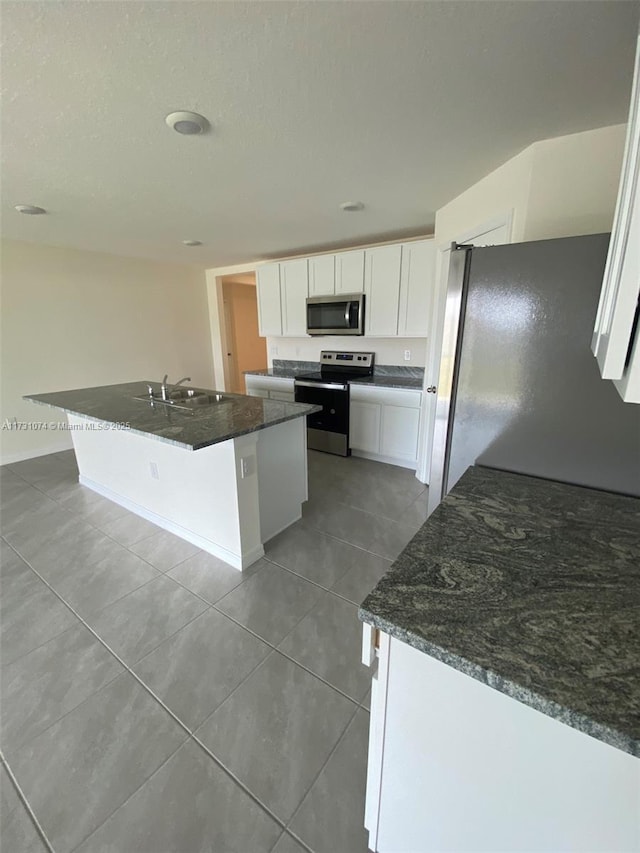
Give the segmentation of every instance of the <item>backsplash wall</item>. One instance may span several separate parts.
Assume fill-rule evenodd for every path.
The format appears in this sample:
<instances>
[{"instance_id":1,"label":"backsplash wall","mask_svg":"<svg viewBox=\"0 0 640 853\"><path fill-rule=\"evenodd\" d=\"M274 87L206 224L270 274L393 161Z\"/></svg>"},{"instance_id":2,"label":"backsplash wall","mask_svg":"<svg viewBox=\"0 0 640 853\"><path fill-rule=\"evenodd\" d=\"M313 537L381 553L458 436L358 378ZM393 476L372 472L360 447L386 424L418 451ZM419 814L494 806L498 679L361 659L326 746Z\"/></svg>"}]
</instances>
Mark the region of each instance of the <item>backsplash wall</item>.
<instances>
[{"instance_id":1,"label":"backsplash wall","mask_svg":"<svg viewBox=\"0 0 640 853\"><path fill-rule=\"evenodd\" d=\"M267 338L267 349L268 363L271 368L274 359L285 360L319 361L321 350L341 350L358 352L367 351L374 352L376 363L383 365L402 365L418 367L426 367L427 338L368 338L364 336L318 336L320 337L289 338L273 337ZM410 350L412 356L408 362L404 360L404 350Z\"/></svg>"}]
</instances>

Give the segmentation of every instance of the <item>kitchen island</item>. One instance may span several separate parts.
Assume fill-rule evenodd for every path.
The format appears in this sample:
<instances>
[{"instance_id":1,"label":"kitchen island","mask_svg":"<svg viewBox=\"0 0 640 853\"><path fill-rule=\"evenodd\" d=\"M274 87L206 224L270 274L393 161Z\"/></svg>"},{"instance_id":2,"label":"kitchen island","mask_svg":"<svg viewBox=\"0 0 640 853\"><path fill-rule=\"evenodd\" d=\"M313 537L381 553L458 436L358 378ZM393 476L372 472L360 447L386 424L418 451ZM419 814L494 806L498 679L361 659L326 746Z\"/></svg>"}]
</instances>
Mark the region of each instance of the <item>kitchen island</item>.
<instances>
[{"instance_id":1,"label":"kitchen island","mask_svg":"<svg viewBox=\"0 0 640 853\"><path fill-rule=\"evenodd\" d=\"M301 517L301 505L307 498L306 415L317 410L313 406L217 392L204 389L168 389L163 401L160 383L144 381L25 396L30 400L66 412L82 484L238 568L245 569L264 554L263 544Z\"/></svg>"},{"instance_id":2,"label":"kitchen island","mask_svg":"<svg viewBox=\"0 0 640 853\"><path fill-rule=\"evenodd\" d=\"M487 468L470 468L361 605L360 616L365 623L364 660L377 667L373 680L366 816L371 849L380 853L443 851L640 851L640 573L640 500Z\"/></svg>"}]
</instances>

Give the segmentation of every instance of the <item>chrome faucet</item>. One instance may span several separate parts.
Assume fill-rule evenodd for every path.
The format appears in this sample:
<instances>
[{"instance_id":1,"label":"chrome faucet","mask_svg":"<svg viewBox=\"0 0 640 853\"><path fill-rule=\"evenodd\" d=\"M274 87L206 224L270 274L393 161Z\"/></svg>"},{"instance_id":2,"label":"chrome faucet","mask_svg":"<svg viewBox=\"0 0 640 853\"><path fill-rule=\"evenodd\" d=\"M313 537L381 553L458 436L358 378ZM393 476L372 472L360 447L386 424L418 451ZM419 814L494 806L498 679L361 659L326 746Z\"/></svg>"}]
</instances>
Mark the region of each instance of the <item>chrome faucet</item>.
<instances>
[{"instance_id":1,"label":"chrome faucet","mask_svg":"<svg viewBox=\"0 0 640 853\"><path fill-rule=\"evenodd\" d=\"M169 399L168 394L168 386L167 384L168 374L165 374L161 385L161 389L162 399L165 401ZM172 385L174 389L183 383L191 381L191 377L183 377L177 382Z\"/></svg>"}]
</instances>

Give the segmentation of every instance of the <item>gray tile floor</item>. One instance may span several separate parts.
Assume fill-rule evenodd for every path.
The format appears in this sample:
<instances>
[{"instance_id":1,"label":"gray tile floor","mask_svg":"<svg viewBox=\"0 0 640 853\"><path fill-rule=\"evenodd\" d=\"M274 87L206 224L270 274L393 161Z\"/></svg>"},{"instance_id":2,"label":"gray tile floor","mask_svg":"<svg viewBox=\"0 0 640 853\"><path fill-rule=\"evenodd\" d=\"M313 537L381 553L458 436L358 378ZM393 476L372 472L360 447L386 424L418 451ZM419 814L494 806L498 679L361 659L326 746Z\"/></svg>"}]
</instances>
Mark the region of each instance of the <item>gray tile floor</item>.
<instances>
[{"instance_id":1,"label":"gray tile floor","mask_svg":"<svg viewBox=\"0 0 640 853\"><path fill-rule=\"evenodd\" d=\"M309 452L309 499L302 520L267 544L265 557L243 574L79 485L72 451L1 467L0 677L2 690L1 843L3 853L43 852L188 853L219 851L291 853L361 853L367 848L363 822L370 672L359 663L361 636L356 607L426 518L426 491L410 471L355 458L345 459Z\"/></svg>"}]
</instances>

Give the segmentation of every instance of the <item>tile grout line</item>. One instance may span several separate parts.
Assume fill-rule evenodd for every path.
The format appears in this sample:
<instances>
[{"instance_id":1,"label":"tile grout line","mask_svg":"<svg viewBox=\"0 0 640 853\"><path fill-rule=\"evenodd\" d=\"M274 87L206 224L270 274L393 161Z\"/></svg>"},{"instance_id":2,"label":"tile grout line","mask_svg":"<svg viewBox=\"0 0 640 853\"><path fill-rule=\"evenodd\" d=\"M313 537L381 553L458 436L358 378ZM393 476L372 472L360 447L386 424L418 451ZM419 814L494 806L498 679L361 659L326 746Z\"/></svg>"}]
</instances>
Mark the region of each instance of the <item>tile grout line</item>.
<instances>
[{"instance_id":1,"label":"tile grout line","mask_svg":"<svg viewBox=\"0 0 640 853\"><path fill-rule=\"evenodd\" d=\"M20 801L27 812L29 817L34 825L38 834L45 845L49 853L55 853L54 849L38 820L15 776L4 754L0 750L0 762L4 767L14 787Z\"/></svg>"},{"instance_id":2,"label":"tile grout line","mask_svg":"<svg viewBox=\"0 0 640 853\"><path fill-rule=\"evenodd\" d=\"M344 739L347 731L351 725L360 709L359 705L350 717L343 731L313 780L304 794L298 806L287 823L287 830L297 838L294 831L289 828L308 797L310 792L341 743Z\"/></svg>"},{"instance_id":3,"label":"tile grout line","mask_svg":"<svg viewBox=\"0 0 640 853\"><path fill-rule=\"evenodd\" d=\"M185 744L190 739L194 740L214 761L243 791L248 796L279 825L284 829L286 828L284 822L263 803L257 797L228 767L210 750L206 747L189 727L174 713L132 669L126 663L91 627L51 586L42 578L37 571L30 566L32 570L51 590L62 603L68 608L102 645L107 650L142 687L174 720L187 734L187 738L181 743L179 748ZM80 707L86 702L115 680L115 678L103 686L88 697L75 708L63 715L51 725L55 725L59 721ZM234 693L249 676L267 659L266 658L262 661L260 661L241 683L231 692ZM100 825L100 826L116 812L125 803L123 803L111 812ZM131 796L143 787L151 776L148 776L143 782L132 794ZM204 721L199 724L198 728L203 725L212 715L210 714ZM197 616L186 624L191 624ZM41 732L40 732L38 736L51 727L51 726ZM206 610L197 615L199 616L206 612ZM271 653L278 650L273 648ZM28 802L26 797L24 802ZM31 807L29 812L32 812ZM81 842L82 844L86 838ZM172 755L175 754L176 750Z\"/></svg>"},{"instance_id":4,"label":"tile grout line","mask_svg":"<svg viewBox=\"0 0 640 853\"><path fill-rule=\"evenodd\" d=\"M330 593L335 596L357 608L360 606L360 605L347 598L342 594L336 591L332 588L322 586L320 583L300 574L293 569L278 562L274 559L265 555L263 558L269 562L295 575L296 577L301 578L318 587L324 591ZM352 566L335 582L338 583L351 571ZM374 556L380 556L378 555L373 555L372 552L364 552L366 553L370 553ZM387 558L380 558L386 560L391 563ZM343 540L334 540L338 542Z\"/></svg>"},{"instance_id":5,"label":"tile grout line","mask_svg":"<svg viewBox=\"0 0 640 853\"><path fill-rule=\"evenodd\" d=\"M154 566L138 554L131 550L131 546L154 536L156 532L150 534L128 545L119 542L91 521L87 521L80 516L80 520L146 563L158 573L156 577L108 604L114 604L162 575L168 576L175 583L202 601L207 607L199 614L168 637L163 639L159 645L173 636L209 610L213 609L233 622L269 647L270 651L262 661L258 663L214 711L192 730L178 717L164 703L145 683L110 647L66 601L40 574L37 570L32 567L27 560L23 560L40 579L65 605L85 627L119 662L123 667L145 690L178 724L187 734L187 739L177 748L179 749L190 740L195 741L198 745L259 807L273 818L283 831L276 841L274 846L278 844L279 840L285 835L291 836L307 850L311 850L302 839L301 839L289 828L291 823L307 798L311 789L344 738L347 730L352 723L359 710L369 713L368 709L363 706L366 696L358 702L294 659L280 650L277 646L261 637L246 626L215 606L246 581L241 581L233 589L223 595L215 602L211 602L199 594L190 589L168 573L195 555L189 555L174 565L163 571ZM257 668L263 664L274 651L281 655L344 697L355 706L353 711L343 731L322 766L305 792L298 806L289 820L285 823L273 813L239 780L209 748L205 746L195 734L195 730L201 727L230 696L253 674ZM305 580L324 592L330 593L349 604L358 607L355 603L339 593L297 573L292 569L279 563L265 555L264 559L270 564L278 567L301 579ZM389 562L393 562L389 558L368 550L363 547L339 538L309 523L310 527L322 535L383 559ZM72 516L78 516L77 512L64 507L64 502L46 493L34 483L29 482L15 472L11 472L16 476L45 496L56 503L59 507ZM280 641L280 645L310 613L314 605L305 612L291 629ZM131 796L138 792L175 754L175 751L142 784ZM374 517L379 517L375 514L356 507L351 507ZM107 820L131 798L128 799L104 819ZM389 519L385 516L379 516L391 522L398 523L395 519ZM99 828L98 827L79 843L81 844ZM159 647L155 646L145 657ZM158 528L158 534L163 528ZM302 520L303 526L306 521ZM13 546L7 543L14 550ZM347 574L347 570L342 577ZM29 806L30 815L32 813ZM410 505L414 503L416 498Z\"/></svg>"},{"instance_id":6,"label":"tile grout line","mask_svg":"<svg viewBox=\"0 0 640 853\"><path fill-rule=\"evenodd\" d=\"M211 608L221 615L225 617L261 642L269 647L272 651L276 651L281 655L313 676L340 694L354 704L359 705L359 702L331 683L285 652L280 649L279 645L275 645L263 637L247 626L240 622L234 617L222 610L216 605L225 597L239 588L244 582L242 581L231 590L213 603L196 592L183 585L179 580L172 578L175 582L189 592L199 598ZM307 611L302 616L291 629L279 642L280 645L310 613L314 605ZM225 703L229 697L226 697L221 704ZM346 599L341 599L348 603L353 604ZM204 725L206 720L199 724ZM278 565L279 568L287 568ZM330 591L320 587L324 591ZM213 714L209 714L208 719ZM295 577L303 577L297 575Z\"/></svg>"},{"instance_id":7,"label":"tile grout line","mask_svg":"<svg viewBox=\"0 0 640 853\"><path fill-rule=\"evenodd\" d=\"M188 737L178 745L178 746L138 787L97 826L81 839L78 844L73 847L68 853L73 853L77 850L87 841L112 817L123 807L164 767L189 740Z\"/></svg>"}]
</instances>

